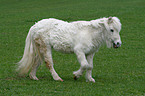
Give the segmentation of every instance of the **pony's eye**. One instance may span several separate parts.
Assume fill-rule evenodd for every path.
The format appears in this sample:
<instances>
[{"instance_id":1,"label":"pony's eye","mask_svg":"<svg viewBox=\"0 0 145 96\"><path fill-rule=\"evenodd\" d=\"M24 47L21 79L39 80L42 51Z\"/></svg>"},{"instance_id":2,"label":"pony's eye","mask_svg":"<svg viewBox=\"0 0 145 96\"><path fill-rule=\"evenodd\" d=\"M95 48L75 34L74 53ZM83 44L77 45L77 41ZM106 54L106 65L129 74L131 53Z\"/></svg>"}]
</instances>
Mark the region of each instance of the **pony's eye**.
<instances>
[{"instance_id":1,"label":"pony's eye","mask_svg":"<svg viewBox=\"0 0 145 96\"><path fill-rule=\"evenodd\" d=\"M109 30L112 32L114 32L114 30L112 29Z\"/></svg>"}]
</instances>

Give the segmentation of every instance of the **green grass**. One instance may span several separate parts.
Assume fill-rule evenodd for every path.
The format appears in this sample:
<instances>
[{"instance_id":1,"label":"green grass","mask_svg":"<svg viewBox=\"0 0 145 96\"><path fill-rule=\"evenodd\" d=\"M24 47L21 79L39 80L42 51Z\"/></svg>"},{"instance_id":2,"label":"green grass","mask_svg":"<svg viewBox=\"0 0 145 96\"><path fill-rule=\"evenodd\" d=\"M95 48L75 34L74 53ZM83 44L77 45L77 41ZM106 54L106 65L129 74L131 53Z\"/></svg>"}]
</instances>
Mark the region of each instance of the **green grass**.
<instances>
[{"instance_id":1,"label":"green grass","mask_svg":"<svg viewBox=\"0 0 145 96\"><path fill-rule=\"evenodd\" d=\"M0 0L0 96L14 96L18 95L25 96L30 95L39 96L39 95L46 96L44 95L51 96L141 96L145 96L145 32L144 28L145 22L144 16L145 16L145 0ZM100 48L99 52L95 54L94 60L93 79L94 77L97 83L86 83L84 76L83 76L76 81L73 80L73 71L79 69L79 64L74 54L64 54L57 52L53 51L53 56L55 68L58 73L64 80L64 82L58 82L53 80L47 68L43 64L39 69L37 73L37 77L41 80L37 81L30 80L28 76L24 77L26 78L19 77L15 71L15 63L19 61L22 57L25 43L25 39L27 35L29 28L36 22L42 19L51 17L67 21L84 20L90 20L102 17L108 17L111 16L117 16L121 20L122 26L121 34L123 45L118 49L108 49L104 47Z\"/></svg>"}]
</instances>

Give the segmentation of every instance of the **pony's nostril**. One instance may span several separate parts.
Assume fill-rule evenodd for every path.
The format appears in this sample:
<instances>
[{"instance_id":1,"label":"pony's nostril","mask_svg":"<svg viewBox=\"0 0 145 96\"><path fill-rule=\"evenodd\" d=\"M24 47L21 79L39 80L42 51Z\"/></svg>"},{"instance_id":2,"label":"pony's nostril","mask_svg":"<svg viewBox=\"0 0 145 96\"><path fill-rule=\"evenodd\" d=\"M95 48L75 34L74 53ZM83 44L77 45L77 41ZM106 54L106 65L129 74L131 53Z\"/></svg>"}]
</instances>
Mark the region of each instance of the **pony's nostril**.
<instances>
[{"instance_id":1,"label":"pony's nostril","mask_svg":"<svg viewBox=\"0 0 145 96\"><path fill-rule=\"evenodd\" d=\"M118 43L117 41L117 45L120 45L119 41Z\"/></svg>"}]
</instances>

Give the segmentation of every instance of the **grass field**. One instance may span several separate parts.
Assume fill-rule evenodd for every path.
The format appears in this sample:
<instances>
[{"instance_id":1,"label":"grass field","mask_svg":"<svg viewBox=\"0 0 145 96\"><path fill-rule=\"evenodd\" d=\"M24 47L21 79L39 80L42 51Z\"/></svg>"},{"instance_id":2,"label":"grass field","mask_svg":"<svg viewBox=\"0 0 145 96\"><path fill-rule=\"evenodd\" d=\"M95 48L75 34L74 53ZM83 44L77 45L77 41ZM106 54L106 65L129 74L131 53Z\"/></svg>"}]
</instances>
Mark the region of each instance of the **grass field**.
<instances>
[{"instance_id":1,"label":"grass field","mask_svg":"<svg viewBox=\"0 0 145 96\"><path fill-rule=\"evenodd\" d=\"M0 96L39 96L39 95L46 96L145 96L145 28L145 0L0 0ZM29 28L36 22L42 19L51 17L61 19L65 21L88 20L96 19L102 17L108 17L111 16L116 16L120 19L122 24L122 28L121 32L122 44L121 48L117 49L108 49L105 47L100 48L99 52L95 54L94 60L93 79L94 77L97 83L89 83L85 82L85 77L83 76L76 81L73 80L73 71L76 71L80 66L74 54L64 54L57 52L53 51L53 57L56 71L65 82L54 81L45 65L41 65L37 73L37 77L41 80L37 81L30 80L28 76L24 77L26 78L19 77L15 71L15 63L19 61L22 57L25 43L25 39L27 35Z\"/></svg>"}]
</instances>

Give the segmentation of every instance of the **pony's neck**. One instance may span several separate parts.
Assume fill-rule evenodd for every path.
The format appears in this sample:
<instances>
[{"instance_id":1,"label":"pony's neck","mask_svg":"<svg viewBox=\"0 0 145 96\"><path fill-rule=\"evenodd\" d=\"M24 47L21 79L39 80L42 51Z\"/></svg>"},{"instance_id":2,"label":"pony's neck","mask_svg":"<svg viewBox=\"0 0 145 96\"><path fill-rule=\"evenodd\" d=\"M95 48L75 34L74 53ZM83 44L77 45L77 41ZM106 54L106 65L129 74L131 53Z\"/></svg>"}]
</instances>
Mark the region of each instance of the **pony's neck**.
<instances>
[{"instance_id":1,"label":"pony's neck","mask_svg":"<svg viewBox=\"0 0 145 96\"><path fill-rule=\"evenodd\" d=\"M97 29L101 31L95 32L94 33L93 38L93 42L94 46L99 47L100 47L102 44L103 46L106 41L105 33L105 29L103 28L99 28Z\"/></svg>"}]
</instances>

